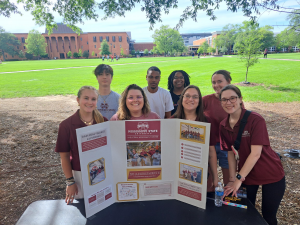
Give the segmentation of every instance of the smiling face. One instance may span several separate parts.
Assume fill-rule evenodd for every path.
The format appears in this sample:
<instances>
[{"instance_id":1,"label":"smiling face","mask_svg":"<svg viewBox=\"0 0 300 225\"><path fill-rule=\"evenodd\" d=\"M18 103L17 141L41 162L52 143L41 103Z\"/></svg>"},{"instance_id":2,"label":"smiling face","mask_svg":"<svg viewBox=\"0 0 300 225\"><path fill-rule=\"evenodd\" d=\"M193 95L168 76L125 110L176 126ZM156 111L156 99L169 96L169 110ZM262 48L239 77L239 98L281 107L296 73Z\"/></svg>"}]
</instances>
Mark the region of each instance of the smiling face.
<instances>
[{"instance_id":1,"label":"smiling face","mask_svg":"<svg viewBox=\"0 0 300 225\"><path fill-rule=\"evenodd\" d=\"M242 98L242 97L239 98L236 92L232 90L226 90L222 92L221 97L221 102L222 106L226 113L231 114L233 114L240 110L241 110Z\"/></svg>"},{"instance_id":2,"label":"smiling face","mask_svg":"<svg viewBox=\"0 0 300 225\"><path fill-rule=\"evenodd\" d=\"M131 113L142 113L142 109L144 105L144 99L142 94L140 90L131 89L130 91L129 89L126 99L126 105L128 109Z\"/></svg>"},{"instance_id":3,"label":"smiling face","mask_svg":"<svg viewBox=\"0 0 300 225\"><path fill-rule=\"evenodd\" d=\"M199 95L198 91L194 88L190 88L186 90L183 96L183 98L182 105L185 111L187 110L192 111L196 110L199 104Z\"/></svg>"},{"instance_id":4,"label":"smiling face","mask_svg":"<svg viewBox=\"0 0 300 225\"><path fill-rule=\"evenodd\" d=\"M183 74L180 72L176 72L173 79L173 85L175 89L179 89L184 88L184 82L185 82Z\"/></svg>"},{"instance_id":5,"label":"smiling face","mask_svg":"<svg viewBox=\"0 0 300 225\"><path fill-rule=\"evenodd\" d=\"M80 96L80 98L77 98L77 101L80 107L80 111L87 113L89 113L93 112L94 108L95 110L97 106L97 99L98 95L97 94L94 90L86 89L84 90L83 90Z\"/></svg>"},{"instance_id":6,"label":"smiling face","mask_svg":"<svg viewBox=\"0 0 300 225\"><path fill-rule=\"evenodd\" d=\"M220 74L214 74L212 77L212 86L215 91L216 94L219 95L221 90L222 90L223 86L224 87L231 83L229 82L225 79L224 75Z\"/></svg>"},{"instance_id":7,"label":"smiling face","mask_svg":"<svg viewBox=\"0 0 300 225\"><path fill-rule=\"evenodd\" d=\"M146 78L146 79L148 83L148 87L149 87L154 90L158 88L158 85L160 81L160 73L157 71L155 71L149 70L147 75Z\"/></svg>"}]
</instances>

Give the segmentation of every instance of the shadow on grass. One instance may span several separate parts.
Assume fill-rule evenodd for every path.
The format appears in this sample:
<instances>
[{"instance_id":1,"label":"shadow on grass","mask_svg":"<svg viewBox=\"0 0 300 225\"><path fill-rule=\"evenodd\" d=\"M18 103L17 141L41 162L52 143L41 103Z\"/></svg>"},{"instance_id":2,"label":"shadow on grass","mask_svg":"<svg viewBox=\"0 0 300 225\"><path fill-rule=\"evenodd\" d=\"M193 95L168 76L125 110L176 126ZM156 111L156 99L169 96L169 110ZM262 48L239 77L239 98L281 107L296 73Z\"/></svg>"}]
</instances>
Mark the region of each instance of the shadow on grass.
<instances>
[{"instance_id":1,"label":"shadow on grass","mask_svg":"<svg viewBox=\"0 0 300 225\"><path fill-rule=\"evenodd\" d=\"M288 92L292 92L297 93L295 92L299 93L300 92L300 88L296 88L282 87L269 87L269 89L275 91Z\"/></svg>"}]
</instances>

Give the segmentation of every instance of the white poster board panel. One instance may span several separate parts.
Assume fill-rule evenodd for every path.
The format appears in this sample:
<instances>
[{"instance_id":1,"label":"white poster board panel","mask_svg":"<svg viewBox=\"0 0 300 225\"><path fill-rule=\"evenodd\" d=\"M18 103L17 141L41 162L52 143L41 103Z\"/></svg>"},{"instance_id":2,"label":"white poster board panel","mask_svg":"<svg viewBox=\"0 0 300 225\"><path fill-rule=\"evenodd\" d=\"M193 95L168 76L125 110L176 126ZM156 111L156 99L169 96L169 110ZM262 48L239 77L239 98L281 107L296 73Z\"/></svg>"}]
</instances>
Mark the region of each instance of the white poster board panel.
<instances>
[{"instance_id":1,"label":"white poster board panel","mask_svg":"<svg viewBox=\"0 0 300 225\"><path fill-rule=\"evenodd\" d=\"M115 183L126 182L138 182L140 187L140 196L137 201L153 200L170 199L174 199L174 194L176 189L173 182L169 183L171 187L171 194L155 195L144 195L143 189L145 184L149 185L152 183L156 185L158 190L162 190L161 186L165 184L165 181L173 181L176 177L175 172L176 148L175 150L176 142L174 139L176 129L176 121L166 120L136 120L134 121L111 121L110 123L111 133L113 137L111 144ZM156 164L152 156L141 157L142 151L149 152L157 150L159 150L160 163ZM128 173L139 174L153 173L157 170L160 176L152 177L148 176L140 180L141 176L130 179L131 175ZM138 156L135 164L128 154L132 154L133 149Z\"/></svg>"},{"instance_id":2,"label":"white poster board panel","mask_svg":"<svg viewBox=\"0 0 300 225\"><path fill-rule=\"evenodd\" d=\"M86 211L86 217L89 217L109 206L115 202L115 188L113 176L114 176L112 159L111 154L111 146L110 123L102 123L82 128L76 130L78 143L78 148L79 152L83 186L85 207Z\"/></svg>"},{"instance_id":3,"label":"white poster board panel","mask_svg":"<svg viewBox=\"0 0 300 225\"><path fill-rule=\"evenodd\" d=\"M177 133L177 149L179 150L176 157L178 161L176 165L177 177L177 192L176 199L204 209L206 208L207 175L208 167L209 146L210 128L210 124L194 121L178 120L178 122L176 130L180 132Z\"/></svg>"}]
</instances>

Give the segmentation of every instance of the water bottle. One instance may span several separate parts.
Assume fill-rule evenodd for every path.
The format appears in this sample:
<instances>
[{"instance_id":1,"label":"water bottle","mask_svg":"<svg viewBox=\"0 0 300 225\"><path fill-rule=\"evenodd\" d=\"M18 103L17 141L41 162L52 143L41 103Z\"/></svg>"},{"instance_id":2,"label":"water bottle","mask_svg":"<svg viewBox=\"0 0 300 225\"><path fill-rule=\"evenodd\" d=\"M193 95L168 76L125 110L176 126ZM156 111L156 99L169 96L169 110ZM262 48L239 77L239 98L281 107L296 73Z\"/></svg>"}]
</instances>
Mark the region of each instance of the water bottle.
<instances>
[{"instance_id":1,"label":"water bottle","mask_svg":"<svg viewBox=\"0 0 300 225\"><path fill-rule=\"evenodd\" d=\"M224 192L224 188L223 190L222 183L220 182L218 182L218 186L215 189L215 206L220 207L222 206L222 199Z\"/></svg>"}]
</instances>

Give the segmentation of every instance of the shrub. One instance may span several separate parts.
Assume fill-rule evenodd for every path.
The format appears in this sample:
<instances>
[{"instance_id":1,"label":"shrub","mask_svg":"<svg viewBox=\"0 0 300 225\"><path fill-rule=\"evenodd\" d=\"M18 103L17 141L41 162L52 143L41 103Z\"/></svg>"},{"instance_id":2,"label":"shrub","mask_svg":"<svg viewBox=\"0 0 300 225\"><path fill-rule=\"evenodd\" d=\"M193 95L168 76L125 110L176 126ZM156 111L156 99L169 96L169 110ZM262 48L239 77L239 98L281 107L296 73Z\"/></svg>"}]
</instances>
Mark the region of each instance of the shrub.
<instances>
[{"instance_id":1,"label":"shrub","mask_svg":"<svg viewBox=\"0 0 300 225\"><path fill-rule=\"evenodd\" d=\"M25 53L25 57L29 60L32 60L33 58L33 54Z\"/></svg>"},{"instance_id":2,"label":"shrub","mask_svg":"<svg viewBox=\"0 0 300 225\"><path fill-rule=\"evenodd\" d=\"M84 51L82 56L86 58L87 60L89 57L89 53L86 49L86 51Z\"/></svg>"},{"instance_id":3,"label":"shrub","mask_svg":"<svg viewBox=\"0 0 300 225\"><path fill-rule=\"evenodd\" d=\"M74 52L73 55L74 58L79 58L78 53L76 52Z\"/></svg>"}]
</instances>

